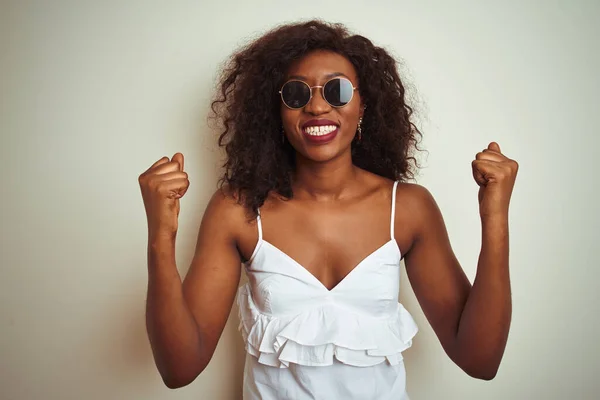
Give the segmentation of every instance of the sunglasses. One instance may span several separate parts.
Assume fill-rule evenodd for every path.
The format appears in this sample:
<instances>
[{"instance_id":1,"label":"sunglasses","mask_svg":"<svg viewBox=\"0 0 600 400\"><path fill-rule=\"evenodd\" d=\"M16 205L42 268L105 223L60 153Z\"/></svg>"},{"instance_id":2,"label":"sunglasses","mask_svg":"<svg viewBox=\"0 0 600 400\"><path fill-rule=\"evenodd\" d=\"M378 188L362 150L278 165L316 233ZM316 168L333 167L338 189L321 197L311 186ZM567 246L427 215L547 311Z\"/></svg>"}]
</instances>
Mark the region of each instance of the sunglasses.
<instances>
[{"instance_id":1,"label":"sunglasses","mask_svg":"<svg viewBox=\"0 0 600 400\"><path fill-rule=\"evenodd\" d=\"M312 97L314 88L320 88L322 96L329 105L335 108L339 108L345 106L352 100L354 92L357 88L353 86L349 79L341 77L336 77L331 79L321 86L310 86L306 83L300 80L292 80L288 81L284 84L279 92L284 105L291 109L299 109L304 107L308 104Z\"/></svg>"}]
</instances>

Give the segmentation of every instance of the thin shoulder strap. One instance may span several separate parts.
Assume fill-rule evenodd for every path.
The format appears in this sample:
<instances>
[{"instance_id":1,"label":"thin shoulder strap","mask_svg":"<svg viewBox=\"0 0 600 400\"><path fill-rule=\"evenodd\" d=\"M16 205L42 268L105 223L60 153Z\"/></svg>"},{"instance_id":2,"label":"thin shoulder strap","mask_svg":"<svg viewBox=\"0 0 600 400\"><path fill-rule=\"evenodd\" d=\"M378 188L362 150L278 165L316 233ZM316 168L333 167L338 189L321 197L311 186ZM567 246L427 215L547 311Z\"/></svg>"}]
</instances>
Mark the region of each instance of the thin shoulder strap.
<instances>
[{"instance_id":1,"label":"thin shoulder strap","mask_svg":"<svg viewBox=\"0 0 600 400\"><path fill-rule=\"evenodd\" d=\"M260 210L257 210L257 218L256 218L258 230L258 239L255 247L253 251L251 257L244 263L247 265L251 264L255 257L262 243L262 227L260 214Z\"/></svg>"},{"instance_id":2,"label":"thin shoulder strap","mask_svg":"<svg viewBox=\"0 0 600 400\"><path fill-rule=\"evenodd\" d=\"M258 214L256 220L257 220L258 234L258 242L259 244L262 240L263 233L262 232L262 226L260 213L260 209L258 209L257 212Z\"/></svg>"},{"instance_id":3,"label":"thin shoulder strap","mask_svg":"<svg viewBox=\"0 0 600 400\"><path fill-rule=\"evenodd\" d=\"M395 239L394 236L394 227L395 215L396 195L396 191L398 183L398 181L395 181L393 187L392 197L391 214L391 221L390 225L391 239Z\"/></svg>"}]
</instances>

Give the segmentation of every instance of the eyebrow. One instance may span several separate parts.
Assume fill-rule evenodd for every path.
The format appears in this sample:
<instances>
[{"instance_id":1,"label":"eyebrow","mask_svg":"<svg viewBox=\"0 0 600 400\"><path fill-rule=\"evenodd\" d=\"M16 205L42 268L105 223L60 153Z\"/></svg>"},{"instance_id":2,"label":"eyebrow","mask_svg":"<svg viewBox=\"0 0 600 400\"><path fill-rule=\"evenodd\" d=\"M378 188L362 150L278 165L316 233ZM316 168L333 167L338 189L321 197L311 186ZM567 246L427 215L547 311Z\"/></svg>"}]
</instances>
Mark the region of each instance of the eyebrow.
<instances>
[{"instance_id":1,"label":"eyebrow","mask_svg":"<svg viewBox=\"0 0 600 400\"><path fill-rule=\"evenodd\" d=\"M341 76L345 77L349 79L350 78L346 75L340 72L332 72L334 73L327 74L325 77L326 80L328 80L335 77ZM295 79L302 80L306 80L306 77L304 76L297 75L293 75L288 77L289 80Z\"/></svg>"}]
</instances>

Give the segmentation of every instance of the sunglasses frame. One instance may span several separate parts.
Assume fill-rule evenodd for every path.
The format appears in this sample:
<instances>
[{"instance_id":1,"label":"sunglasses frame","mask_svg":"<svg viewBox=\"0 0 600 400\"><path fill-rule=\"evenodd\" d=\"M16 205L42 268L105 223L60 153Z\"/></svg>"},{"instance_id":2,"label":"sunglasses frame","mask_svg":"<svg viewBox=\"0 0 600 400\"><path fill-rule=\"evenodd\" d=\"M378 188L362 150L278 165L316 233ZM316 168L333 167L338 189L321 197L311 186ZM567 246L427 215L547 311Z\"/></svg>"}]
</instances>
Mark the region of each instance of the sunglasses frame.
<instances>
[{"instance_id":1,"label":"sunglasses frame","mask_svg":"<svg viewBox=\"0 0 600 400\"><path fill-rule=\"evenodd\" d=\"M341 108L347 106L352 100L354 96L354 92L359 88L354 86L351 81L345 77L337 76L332 78L327 81L322 85L311 86L307 83L301 80L297 79L290 79L284 83L279 91L280 96L283 104L288 108L293 110L297 110L301 109L305 107L309 104L312 99L313 95L313 88L320 88L322 97L331 107L336 108ZM324 88L327 84L336 79L348 81L353 89L349 101L345 104L340 106L336 106L330 103L326 98L324 94ZM283 98L283 87L287 84L294 81L301 82L309 88L310 96L306 104L300 107L291 107L287 104Z\"/></svg>"}]
</instances>

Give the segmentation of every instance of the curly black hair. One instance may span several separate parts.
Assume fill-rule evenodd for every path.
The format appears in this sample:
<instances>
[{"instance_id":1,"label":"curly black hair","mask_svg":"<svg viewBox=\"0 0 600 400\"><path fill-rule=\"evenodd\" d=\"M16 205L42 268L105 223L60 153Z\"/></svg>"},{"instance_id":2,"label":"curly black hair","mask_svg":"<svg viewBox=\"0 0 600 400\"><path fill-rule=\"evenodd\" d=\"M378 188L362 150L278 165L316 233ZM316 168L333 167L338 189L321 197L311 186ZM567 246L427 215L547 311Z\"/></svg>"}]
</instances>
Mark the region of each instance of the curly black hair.
<instances>
[{"instance_id":1,"label":"curly black hair","mask_svg":"<svg viewBox=\"0 0 600 400\"><path fill-rule=\"evenodd\" d=\"M354 164L368 171L393 180L405 181L413 178L418 163L414 155L421 133L410 119L414 111L406 102L405 87L398 73L396 60L384 49L376 46L368 39L359 35L351 35L345 26L316 20L279 26L234 53L224 67L218 83L216 96L211 105L212 115L222 126L218 142L226 151L225 173L219 181L220 188L225 185L254 216L272 190L287 199L292 198L291 179L295 163L295 151L287 141L282 141L282 126L279 91L289 67L294 61L315 50L329 50L345 56L357 70L359 92L366 106L362 126L364 133L361 140L352 142L352 159Z\"/></svg>"}]
</instances>

